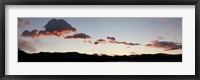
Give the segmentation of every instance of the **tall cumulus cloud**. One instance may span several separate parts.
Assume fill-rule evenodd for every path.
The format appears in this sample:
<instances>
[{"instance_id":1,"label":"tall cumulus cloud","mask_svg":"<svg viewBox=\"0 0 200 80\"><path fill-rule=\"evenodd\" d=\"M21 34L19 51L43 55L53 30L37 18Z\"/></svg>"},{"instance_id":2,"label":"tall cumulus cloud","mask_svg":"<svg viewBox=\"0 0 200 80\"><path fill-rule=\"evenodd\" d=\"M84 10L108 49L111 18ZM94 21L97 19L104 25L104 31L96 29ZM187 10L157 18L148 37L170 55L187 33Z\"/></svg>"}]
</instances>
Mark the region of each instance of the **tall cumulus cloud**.
<instances>
[{"instance_id":1,"label":"tall cumulus cloud","mask_svg":"<svg viewBox=\"0 0 200 80\"><path fill-rule=\"evenodd\" d=\"M62 19L56 20L58 19L52 19L44 26L45 30L39 30L41 31L36 30L32 30L32 31L25 30L21 35L23 37L29 37L36 38L44 36L51 36L64 37L66 34L71 33L76 33L76 29L73 27L66 21Z\"/></svg>"}]
</instances>

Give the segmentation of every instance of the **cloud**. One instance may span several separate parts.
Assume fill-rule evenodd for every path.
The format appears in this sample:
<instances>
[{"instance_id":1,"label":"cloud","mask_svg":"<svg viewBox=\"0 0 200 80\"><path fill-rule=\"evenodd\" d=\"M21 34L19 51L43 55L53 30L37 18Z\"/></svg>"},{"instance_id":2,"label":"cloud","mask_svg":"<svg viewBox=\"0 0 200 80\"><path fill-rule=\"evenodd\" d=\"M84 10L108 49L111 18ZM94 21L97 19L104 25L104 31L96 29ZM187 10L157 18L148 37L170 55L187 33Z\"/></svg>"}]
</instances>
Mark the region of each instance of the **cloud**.
<instances>
[{"instance_id":1,"label":"cloud","mask_svg":"<svg viewBox=\"0 0 200 80\"><path fill-rule=\"evenodd\" d=\"M84 40L92 38L88 35L83 33L78 33L76 34L75 34L71 36L66 36L65 39L83 39Z\"/></svg>"},{"instance_id":2,"label":"cloud","mask_svg":"<svg viewBox=\"0 0 200 80\"><path fill-rule=\"evenodd\" d=\"M165 51L176 50L182 49L182 44L181 43L169 42L165 41L161 41L155 40L157 41L151 41L151 44L146 44L145 46L157 48L163 48Z\"/></svg>"},{"instance_id":3,"label":"cloud","mask_svg":"<svg viewBox=\"0 0 200 80\"><path fill-rule=\"evenodd\" d=\"M157 39L160 40L164 40L166 38L160 37L162 36L157 36Z\"/></svg>"},{"instance_id":4,"label":"cloud","mask_svg":"<svg viewBox=\"0 0 200 80\"><path fill-rule=\"evenodd\" d=\"M23 28L23 26L19 24L18 23L18 27L19 29Z\"/></svg>"},{"instance_id":5,"label":"cloud","mask_svg":"<svg viewBox=\"0 0 200 80\"><path fill-rule=\"evenodd\" d=\"M103 39L99 39L93 43L96 45L101 44L105 44L107 42Z\"/></svg>"},{"instance_id":6,"label":"cloud","mask_svg":"<svg viewBox=\"0 0 200 80\"><path fill-rule=\"evenodd\" d=\"M138 43L133 43L121 42L117 42L117 44L122 44L130 46L141 45Z\"/></svg>"},{"instance_id":7,"label":"cloud","mask_svg":"<svg viewBox=\"0 0 200 80\"><path fill-rule=\"evenodd\" d=\"M66 34L71 33L76 33L76 29L73 27L66 21L62 19L56 20L58 19L52 19L44 26L45 30L39 30L41 31L35 30L30 31L26 30L24 31L21 36L26 37L38 38L44 36L51 36L64 37ZM27 25L29 24L27 21Z\"/></svg>"},{"instance_id":8,"label":"cloud","mask_svg":"<svg viewBox=\"0 0 200 80\"><path fill-rule=\"evenodd\" d=\"M176 25L172 25L169 30L170 31L166 32L166 35L169 35L170 34L178 28L178 26Z\"/></svg>"},{"instance_id":9,"label":"cloud","mask_svg":"<svg viewBox=\"0 0 200 80\"><path fill-rule=\"evenodd\" d=\"M50 32L45 31L43 30L39 31L35 29L31 31L25 30L21 35L21 37L27 37L38 38L44 36L52 36L54 35Z\"/></svg>"},{"instance_id":10,"label":"cloud","mask_svg":"<svg viewBox=\"0 0 200 80\"><path fill-rule=\"evenodd\" d=\"M18 19L18 28L21 28L19 29L23 28L22 24L23 20L19 18Z\"/></svg>"},{"instance_id":11,"label":"cloud","mask_svg":"<svg viewBox=\"0 0 200 80\"><path fill-rule=\"evenodd\" d=\"M84 40L83 42L92 44L94 43L90 40Z\"/></svg>"},{"instance_id":12,"label":"cloud","mask_svg":"<svg viewBox=\"0 0 200 80\"><path fill-rule=\"evenodd\" d=\"M38 38L39 37L38 34L38 30L35 29L31 31L26 30L20 35L23 37L27 37Z\"/></svg>"},{"instance_id":13,"label":"cloud","mask_svg":"<svg viewBox=\"0 0 200 80\"><path fill-rule=\"evenodd\" d=\"M32 52L36 52L37 51L32 42L20 39L18 41L18 48L19 48L25 51Z\"/></svg>"},{"instance_id":14,"label":"cloud","mask_svg":"<svg viewBox=\"0 0 200 80\"><path fill-rule=\"evenodd\" d=\"M18 18L18 22L20 22L20 23L24 21L20 18Z\"/></svg>"},{"instance_id":15,"label":"cloud","mask_svg":"<svg viewBox=\"0 0 200 80\"><path fill-rule=\"evenodd\" d=\"M116 40L115 37L107 37L107 38L109 42L109 43L118 44L123 44L129 46L141 45L138 43L134 43L122 42Z\"/></svg>"},{"instance_id":16,"label":"cloud","mask_svg":"<svg viewBox=\"0 0 200 80\"><path fill-rule=\"evenodd\" d=\"M107 37L108 41L111 43L116 43L117 42L114 37Z\"/></svg>"},{"instance_id":17,"label":"cloud","mask_svg":"<svg viewBox=\"0 0 200 80\"><path fill-rule=\"evenodd\" d=\"M52 19L43 27L45 27L45 31L49 32L53 34L54 34L54 35L59 37L67 34L68 33L72 33L70 32L75 33L76 31L77 30L73 27L66 21L62 19L56 20L58 19Z\"/></svg>"},{"instance_id":18,"label":"cloud","mask_svg":"<svg viewBox=\"0 0 200 80\"><path fill-rule=\"evenodd\" d=\"M28 21L27 21L23 24L28 27L32 24Z\"/></svg>"},{"instance_id":19,"label":"cloud","mask_svg":"<svg viewBox=\"0 0 200 80\"><path fill-rule=\"evenodd\" d=\"M27 27L29 27L31 24L31 22L27 21L22 20L24 19L18 18L18 28L21 29Z\"/></svg>"},{"instance_id":20,"label":"cloud","mask_svg":"<svg viewBox=\"0 0 200 80\"><path fill-rule=\"evenodd\" d=\"M39 38L40 37L45 36L53 36L54 34L50 32L44 30L40 30L38 33Z\"/></svg>"}]
</instances>

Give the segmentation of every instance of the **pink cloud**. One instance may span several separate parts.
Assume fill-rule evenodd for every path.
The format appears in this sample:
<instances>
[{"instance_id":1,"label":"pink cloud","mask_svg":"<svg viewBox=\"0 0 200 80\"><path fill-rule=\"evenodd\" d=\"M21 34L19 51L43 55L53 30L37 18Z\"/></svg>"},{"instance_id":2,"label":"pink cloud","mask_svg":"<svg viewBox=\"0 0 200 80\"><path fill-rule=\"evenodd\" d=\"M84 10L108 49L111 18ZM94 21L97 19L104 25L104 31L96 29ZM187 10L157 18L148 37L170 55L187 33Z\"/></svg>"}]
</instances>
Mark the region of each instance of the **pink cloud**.
<instances>
[{"instance_id":1,"label":"pink cloud","mask_svg":"<svg viewBox=\"0 0 200 80\"><path fill-rule=\"evenodd\" d=\"M165 50L165 51L176 50L182 49L182 44L180 43L171 42L165 41L161 41L155 40L157 41L151 41L151 44L146 44L145 46L157 48L161 48Z\"/></svg>"}]
</instances>

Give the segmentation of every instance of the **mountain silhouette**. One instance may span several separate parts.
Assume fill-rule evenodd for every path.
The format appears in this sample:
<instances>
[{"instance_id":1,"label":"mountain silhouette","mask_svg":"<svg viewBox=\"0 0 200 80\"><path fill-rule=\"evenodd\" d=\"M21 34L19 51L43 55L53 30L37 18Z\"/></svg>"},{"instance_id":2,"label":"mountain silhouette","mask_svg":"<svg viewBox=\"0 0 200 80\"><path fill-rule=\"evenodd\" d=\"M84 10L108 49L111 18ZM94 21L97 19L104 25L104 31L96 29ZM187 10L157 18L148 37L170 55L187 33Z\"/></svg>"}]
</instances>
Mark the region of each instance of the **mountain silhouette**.
<instances>
[{"instance_id":1,"label":"mountain silhouette","mask_svg":"<svg viewBox=\"0 0 200 80\"><path fill-rule=\"evenodd\" d=\"M104 55L106 54L100 55L96 54L96 53L92 55L84 54L82 54L78 52L70 52L62 53L56 52L52 53L46 52L42 52L35 54L29 54L19 49L18 50L18 62L182 62L182 54L180 54L172 55L163 53L151 54L132 55L126 55L120 56L118 55L114 56Z\"/></svg>"}]
</instances>

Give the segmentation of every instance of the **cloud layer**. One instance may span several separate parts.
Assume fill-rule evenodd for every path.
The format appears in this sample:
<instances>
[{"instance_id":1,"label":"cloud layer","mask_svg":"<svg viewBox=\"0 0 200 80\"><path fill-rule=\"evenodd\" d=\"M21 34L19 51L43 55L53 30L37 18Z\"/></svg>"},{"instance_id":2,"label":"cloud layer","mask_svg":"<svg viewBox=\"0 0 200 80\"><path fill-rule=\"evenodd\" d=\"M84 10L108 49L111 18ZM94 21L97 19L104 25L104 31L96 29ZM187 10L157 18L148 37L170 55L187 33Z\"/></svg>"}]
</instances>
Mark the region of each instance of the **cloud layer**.
<instances>
[{"instance_id":1,"label":"cloud layer","mask_svg":"<svg viewBox=\"0 0 200 80\"><path fill-rule=\"evenodd\" d=\"M93 43L96 45L101 44L105 44L106 42L107 41L103 39L99 39Z\"/></svg>"},{"instance_id":2,"label":"cloud layer","mask_svg":"<svg viewBox=\"0 0 200 80\"><path fill-rule=\"evenodd\" d=\"M146 44L145 46L157 48L161 48L165 50L165 51L176 50L182 49L182 44L181 43L169 42L165 41L161 41L155 40L157 41L151 41L151 44Z\"/></svg>"},{"instance_id":3,"label":"cloud layer","mask_svg":"<svg viewBox=\"0 0 200 80\"><path fill-rule=\"evenodd\" d=\"M58 19L52 19L44 26L45 30L37 30L35 29L30 31L26 30L23 33L22 31L21 37L26 37L39 38L45 36L51 36L64 37L64 39L77 39L84 40L85 43L96 44L94 45L102 44L106 44L107 42L105 39L99 39L93 42L90 40L91 38L92 37L84 33L77 33L77 32L76 28L72 27L68 22L62 19L56 20ZM113 37L107 37L107 39L109 43L116 44L121 44L129 46L141 45L138 43L134 43L122 42L118 41ZM73 33L73 35L68 35L68 33ZM27 22L25 23L28 25L31 23ZM23 20L19 19L19 23L20 22Z\"/></svg>"},{"instance_id":4,"label":"cloud layer","mask_svg":"<svg viewBox=\"0 0 200 80\"><path fill-rule=\"evenodd\" d=\"M129 46L141 45L139 43L135 43L121 42L116 40L115 37L107 37L107 40L109 41L107 41L103 39L99 39L94 42L95 45L102 44L106 44L108 42L112 44L121 44Z\"/></svg>"},{"instance_id":5,"label":"cloud layer","mask_svg":"<svg viewBox=\"0 0 200 80\"><path fill-rule=\"evenodd\" d=\"M65 39L83 39L84 40L92 38L88 35L83 33L78 33L76 34L75 34L71 36L66 36Z\"/></svg>"},{"instance_id":6,"label":"cloud layer","mask_svg":"<svg viewBox=\"0 0 200 80\"><path fill-rule=\"evenodd\" d=\"M109 43L118 44L123 44L129 46L141 45L138 43L134 43L122 42L116 40L115 37L107 37L107 38L109 42Z\"/></svg>"}]
</instances>

